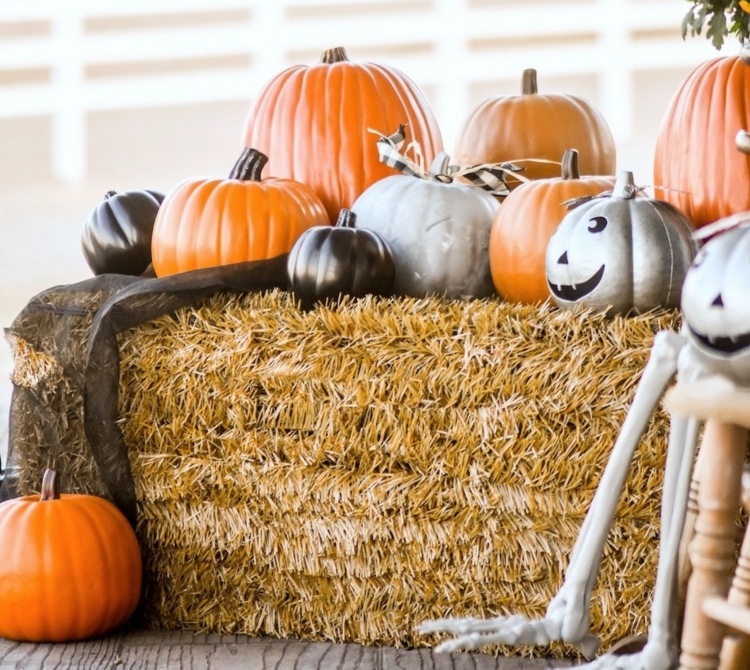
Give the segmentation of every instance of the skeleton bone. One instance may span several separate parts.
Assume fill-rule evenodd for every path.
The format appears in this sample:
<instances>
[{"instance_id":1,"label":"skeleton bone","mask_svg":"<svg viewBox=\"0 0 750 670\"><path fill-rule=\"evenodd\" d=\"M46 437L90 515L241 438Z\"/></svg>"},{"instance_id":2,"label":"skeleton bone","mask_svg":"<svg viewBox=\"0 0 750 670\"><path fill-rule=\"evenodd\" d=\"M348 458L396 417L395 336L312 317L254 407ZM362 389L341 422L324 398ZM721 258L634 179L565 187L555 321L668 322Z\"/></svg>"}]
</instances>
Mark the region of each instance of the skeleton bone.
<instances>
[{"instance_id":1,"label":"skeleton bone","mask_svg":"<svg viewBox=\"0 0 750 670\"><path fill-rule=\"evenodd\" d=\"M437 652L479 648L486 645L545 644L558 639L575 645L589 658L595 654L599 641L589 632L591 595L600 567L603 549L636 447L658 402L676 371L681 383L688 383L709 375L721 374L746 384L750 381L750 356L745 349L739 367L731 358L700 350L685 327L682 334L667 332L658 333L631 406L579 534L563 584L550 603L543 619L531 621L521 616L499 617L489 620L467 619L447 619L424 622L418 629L423 633L446 632L457 637L438 645ZM678 648L676 637L676 590L679 547L685 522L690 479L696 451L698 420L676 415L672 418L666 462L661 515L661 543L648 639L643 651L625 656L605 655L586 665L589 670L669 670L677 666ZM746 218L741 236L733 235L732 243L750 247L750 227Z\"/></svg>"}]
</instances>

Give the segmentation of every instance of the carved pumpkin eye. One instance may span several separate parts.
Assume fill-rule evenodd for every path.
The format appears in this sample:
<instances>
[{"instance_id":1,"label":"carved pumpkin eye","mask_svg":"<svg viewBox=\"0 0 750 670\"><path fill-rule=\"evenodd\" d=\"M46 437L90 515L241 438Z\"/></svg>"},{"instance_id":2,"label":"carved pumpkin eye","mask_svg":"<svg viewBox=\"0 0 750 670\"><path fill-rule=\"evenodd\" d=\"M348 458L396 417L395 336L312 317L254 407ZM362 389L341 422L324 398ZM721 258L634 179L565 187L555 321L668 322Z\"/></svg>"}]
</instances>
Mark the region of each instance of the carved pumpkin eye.
<instances>
[{"instance_id":1,"label":"carved pumpkin eye","mask_svg":"<svg viewBox=\"0 0 750 670\"><path fill-rule=\"evenodd\" d=\"M606 227L608 222L605 217L598 216L590 219L590 225L588 226L588 230L593 233L598 233L603 231Z\"/></svg>"}]
</instances>

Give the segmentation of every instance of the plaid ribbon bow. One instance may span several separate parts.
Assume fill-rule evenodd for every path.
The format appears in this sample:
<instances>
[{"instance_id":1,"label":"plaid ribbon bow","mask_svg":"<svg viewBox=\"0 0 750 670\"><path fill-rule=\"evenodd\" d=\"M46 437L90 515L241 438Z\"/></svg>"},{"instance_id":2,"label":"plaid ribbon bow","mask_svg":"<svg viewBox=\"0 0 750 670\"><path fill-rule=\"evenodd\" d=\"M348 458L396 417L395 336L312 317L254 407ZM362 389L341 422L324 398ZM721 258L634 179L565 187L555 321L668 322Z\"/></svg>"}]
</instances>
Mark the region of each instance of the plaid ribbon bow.
<instances>
[{"instance_id":1,"label":"plaid ribbon bow","mask_svg":"<svg viewBox=\"0 0 750 670\"><path fill-rule=\"evenodd\" d=\"M424 165L424 158L418 142L411 142L402 150L406 140L405 133L405 125L401 124L395 134L386 136L368 127L368 131L381 136L377 143L380 161L385 164L407 175L434 179L448 184L458 177L463 177L473 184L493 195L506 196L511 192L506 181L507 173L519 173L525 169L509 162L498 164L485 164L463 167L449 164L449 155L444 152L439 153L427 171ZM407 157L410 150L414 153L416 160ZM522 176L517 175L518 180L526 181Z\"/></svg>"}]
</instances>

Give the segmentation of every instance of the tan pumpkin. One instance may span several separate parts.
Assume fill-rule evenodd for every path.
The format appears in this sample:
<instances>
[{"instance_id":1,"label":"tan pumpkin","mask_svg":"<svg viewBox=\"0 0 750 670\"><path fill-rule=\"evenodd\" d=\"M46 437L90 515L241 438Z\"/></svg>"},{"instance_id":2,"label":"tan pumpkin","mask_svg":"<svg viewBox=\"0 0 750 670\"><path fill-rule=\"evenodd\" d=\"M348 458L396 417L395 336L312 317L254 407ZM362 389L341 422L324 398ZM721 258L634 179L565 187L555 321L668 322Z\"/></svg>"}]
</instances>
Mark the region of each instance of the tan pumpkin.
<instances>
[{"instance_id":1,"label":"tan pumpkin","mask_svg":"<svg viewBox=\"0 0 750 670\"><path fill-rule=\"evenodd\" d=\"M561 174L558 178L530 181L513 190L496 213L491 229L489 247L490 266L493 282L499 294L511 302L530 303L543 301L551 296L545 274L545 253L550 238L568 211L566 201L611 191L615 182L615 177L601 176L581 177L579 172L578 151L568 149L563 156Z\"/></svg>"},{"instance_id":2,"label":"tan pumpkin","mask_svg":"<svg viewBox=\"0 0 750 670\"><path fill-rule=\"evenodd\" d=\"M331 222L335 222L341 209L350 209L357 197L376 181L392 175L394 170L379 161L375 136L368 129L384 132L405 123L413 141L419 143L428 165L443 148L439 128L427 101L417 85L397 69L377 63L355 63L349 61L344 49L339 47L324 52L319 63L310 67L302 65L291 67L270 80L255 99L249 111L242 137L243 144L260 150L269 157L269 172L277 177L292 179L309 185L324 203Z\"/></svg>"},{"instance_id":3,"label":"tan pumpkin","mask_svg":"<svg viewBox=\"0 0 750 670\"><path fill-rule=\"evenodd\" d=\"M523 72L522 94L490 98L479 103L469 112L458 131L452 156L454 162L460 165L513 162L525 169L521 174L529 179L555 178L560 170L557 165L533 162L520 159L541 159L556 162L567 148L575 148L579 154L581 173L592 175L612 175L616 168L616 156L614 139L604 118L596 108L583 98L575 95L549 94L538 94L536 69L528 69ZM509 175L508 184L511 189L516 187L522 182Z\"/></svg>"}]
</instances>

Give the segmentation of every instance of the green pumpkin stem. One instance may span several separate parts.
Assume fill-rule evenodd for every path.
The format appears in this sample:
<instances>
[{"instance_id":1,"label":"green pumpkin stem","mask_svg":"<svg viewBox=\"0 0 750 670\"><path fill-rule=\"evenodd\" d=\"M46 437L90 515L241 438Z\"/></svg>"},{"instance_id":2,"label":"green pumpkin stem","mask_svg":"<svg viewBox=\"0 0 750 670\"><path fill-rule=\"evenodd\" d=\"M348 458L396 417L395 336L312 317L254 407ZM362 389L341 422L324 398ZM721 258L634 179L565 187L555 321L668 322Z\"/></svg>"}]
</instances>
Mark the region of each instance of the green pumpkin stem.
<instances>
[{"instance_id":1,"label":"green pumpkin stem","mask_svg":"<svg viewBox=\"0 0 750 670\"><path fill-rule=\"evenodd\" d=\"M106 193L105 194L104 199L105 201L111 198L116 195L117 195L117 192L113 190L111 190Z\"/></svg>"},{"instance_id":2,"label":"green pumpkin stem","mask_svg":"<svg viewBox=\"0 0 750 670\"><path fill-rule=\"evenodd\" d=\"M526 95L538 93L537 78L537 71L532 68L523 71L522 78L522 94Z\"/></svg>"},{"instance_id":3,"label":"green pumpkin stem","mask_svg":"<svg viewBox=\"0 0 750 670\"><path fill-rule=\"evenodd\" d=\"M41 489L40 501L46 501L57 500L60 498L59 485L59 480L57 476L57 471L53 469L46 469L44 473Z\"/></svg>"},{"instance_id":4,"label":"green pumpkin stem","mask_svg":"<svg viewBox=\"0 0 750 670\"><path fill-rule=\"evenodd\" d=\"M339 228L355 228L357 215L352 211L348 209L341 209L337 220L334 227Z\"/></svg>"},{"instance_id":5,"label":"green pumpkin stem","mask_svg":"<svg viewBox=\"0 0 750 670\"><path fill-rule=\"evenodd\" d=\"M261 181L261 172L269 160L267 156L261 152L251 147L246 147L230 172L229 179L236 179L246 181Z\"/></svg>"},{"instance_id":6,"label":"green pumpkin stem","mask_svg":"<svg viewBox=\"0 0 750 670\"><path fill-rule=\"evenodd\" d=\"M629 171L620 171L617 176L616 182L613 190L612 197L616 197L626 199L630 199L636 196L636 188L633 177L633 173Z\"/></svg>"},{"instance_id":7,"label":"green pumpkin stem","mask_svg":"<svg viewBox=\"0 0 750 670\"><path fill-rule=\"evenodd\" d=\"M561 171L561 179L566 180L576 180L580 179L579 162L579 156L577 150L573 149L565 150L562 160Z\"/></svg>"},{"instance_id":8,"label":"green pumpkin stem","mask_svg":"<svg viewBox=\"0 0 750 670\"><path fill-rule=\"evenodd\" d=\"M328 49L322 53L320 63L323 64L331 64L350 61L349 60L346 53L344 47L334 47L336 48Z\"/></svg>"}]
</instances>

